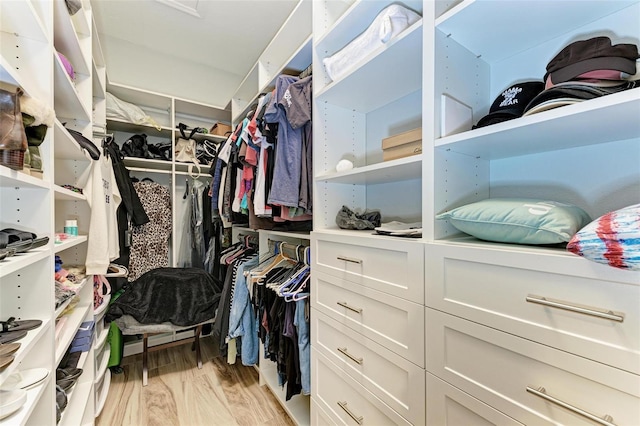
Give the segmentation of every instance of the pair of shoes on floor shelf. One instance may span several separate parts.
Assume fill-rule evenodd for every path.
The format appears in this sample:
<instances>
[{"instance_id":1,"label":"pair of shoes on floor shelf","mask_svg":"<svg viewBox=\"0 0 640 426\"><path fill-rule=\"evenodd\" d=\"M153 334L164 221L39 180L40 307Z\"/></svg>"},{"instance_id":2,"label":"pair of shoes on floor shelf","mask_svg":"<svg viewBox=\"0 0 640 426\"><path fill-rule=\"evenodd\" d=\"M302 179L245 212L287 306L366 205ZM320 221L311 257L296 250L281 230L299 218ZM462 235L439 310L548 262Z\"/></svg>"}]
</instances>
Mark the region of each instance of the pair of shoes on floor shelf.
<instances>
[{"instance_id":1,"label":"pair of shoes on floor shelf","mask_svg":"<svg viewBox=\"0 0 640 426\"><path fill-rule=\"evenodd\" d=\"M35 233L19 230L12 228L6 228L0 231L0 261L16 254L25 252L31 249L40 247L45 245L49 242L49 237L44 237L38 238Z\"/></svg>"},{"instance_id":2,"label":"pair of shoes on floor shelf","mask_svg":"<svg viewBox=\"0 0 640 426\"><path fill-rule=\"evenodd\" d=\"M20 409L27 399L27 390L43 382L48 377L49 371L45 368L32 368L14 373L5 380L0 387L0 419L3 419L11 415Z\"/></svg>"},{"instance_id":3,"label":"pair of shoes on floor shelf","mask_svg":"<svg viewBox=\"0 0 640 426\"><path fill-rule=\"evenodd\" d=\"M60 368L56 369L56 385L60 387L67 394L75 384L77 380L82 374L83 370L79 368L70 367L68 368Z\"/></svg>"}]
</instances>

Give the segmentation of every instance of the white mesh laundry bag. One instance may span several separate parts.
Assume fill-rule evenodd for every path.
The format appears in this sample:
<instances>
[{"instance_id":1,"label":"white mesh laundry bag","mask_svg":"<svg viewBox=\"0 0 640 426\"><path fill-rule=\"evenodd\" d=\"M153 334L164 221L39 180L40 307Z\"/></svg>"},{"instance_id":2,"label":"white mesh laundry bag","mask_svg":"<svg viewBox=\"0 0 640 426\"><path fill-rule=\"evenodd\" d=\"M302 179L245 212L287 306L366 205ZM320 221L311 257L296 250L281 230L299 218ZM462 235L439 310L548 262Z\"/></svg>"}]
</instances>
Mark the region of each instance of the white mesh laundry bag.
<instances>
[{"instance_id":1,"label":"white mesh laundry bag","mask_svg":"<svg viewBox=\"0 0 640 426\"><path fill-rule=\"evenodd\" d=\"M415 12L399 4L392 4L380 12L376 17L372 23L366 30L338 52L331 56L322 60L329 77L334 81L345 75L348 70L373 51L386 44L416 22L420 20L421 16Z\"/></svg>"}]
</instances>

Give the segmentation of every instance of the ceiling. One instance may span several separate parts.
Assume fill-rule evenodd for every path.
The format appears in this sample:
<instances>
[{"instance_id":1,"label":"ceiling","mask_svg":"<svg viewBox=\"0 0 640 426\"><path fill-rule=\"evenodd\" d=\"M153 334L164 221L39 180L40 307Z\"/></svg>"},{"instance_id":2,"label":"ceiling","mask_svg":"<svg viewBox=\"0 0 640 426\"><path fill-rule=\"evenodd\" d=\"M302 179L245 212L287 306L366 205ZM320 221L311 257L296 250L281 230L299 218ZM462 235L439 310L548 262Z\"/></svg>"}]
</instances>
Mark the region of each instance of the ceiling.
<instances>
[{"instance_id":1,"label":"ceiling","mask_svg":"<svg viewBox=\"0 0 640 426\"><path fill-rule=\"evenodd\" d=\"M297 4L297 0L91 0L92 8L110 82L122 84L197 101L220 107L227 107L234 92Z\"/></svg>"}]
</instances>

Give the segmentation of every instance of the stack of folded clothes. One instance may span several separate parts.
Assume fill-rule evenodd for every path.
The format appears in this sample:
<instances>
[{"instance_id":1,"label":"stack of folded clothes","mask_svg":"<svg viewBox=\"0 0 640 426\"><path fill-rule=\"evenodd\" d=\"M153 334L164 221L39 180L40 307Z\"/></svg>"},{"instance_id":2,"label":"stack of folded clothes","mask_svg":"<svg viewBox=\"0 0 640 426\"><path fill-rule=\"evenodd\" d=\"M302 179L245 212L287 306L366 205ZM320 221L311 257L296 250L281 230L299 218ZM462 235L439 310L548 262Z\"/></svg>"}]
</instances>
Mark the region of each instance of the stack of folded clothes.
<instances>
[{"instance_id":1,"label":"stack of folded clothes","mask_svg":"<svg viewBox=\"0 0 640 426\"><path fill-rule=\"evenodd\" d=\"M391 221L393 222L382 223L381 226L375 228L376 234L395 236L403 237L418 238L422 237L422 222L406 223L398 221Z\"/></svg>"}]
</instances>

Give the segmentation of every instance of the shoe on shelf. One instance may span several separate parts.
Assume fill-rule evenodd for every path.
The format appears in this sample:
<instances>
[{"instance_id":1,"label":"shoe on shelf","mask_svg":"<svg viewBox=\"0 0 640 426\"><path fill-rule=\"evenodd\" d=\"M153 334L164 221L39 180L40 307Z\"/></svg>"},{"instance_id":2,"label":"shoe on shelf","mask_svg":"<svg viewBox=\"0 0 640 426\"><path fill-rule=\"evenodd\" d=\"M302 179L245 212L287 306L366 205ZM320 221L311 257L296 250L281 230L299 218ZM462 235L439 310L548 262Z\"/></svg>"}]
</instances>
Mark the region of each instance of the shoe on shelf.
<instances>
[{"instance_id":1,"label":"shoe on shelf","mask_svg":"<svg viewBox=\"0 0 640 426\"><path fill-rule=\"evenodd\" d=\"M112 278L119 277L127 277L129 273L128 269L124 266L112 263L111 263L108 268L106 274L103 275L106 277Z\"/></svg>"},{"instance_id":2,"label":"shoe on shelf","mask_svg":"<svg viewBox=\"0 0 640 426\"><path fill-rule=\"evenodd\" d=\"M56 403L60 410L60 411L64 411L67 405L68 400L66 392L58 385L56 385Z\"/></svg>"},{"instance_id":3,"label":"shoe on shelf","mask_svg":"<svg viewBox=\"0 0 640 426\"><path fill-rule=\"evenodd\" d=\"M0 371L4 370L7 367L13 362L14 358L14 356L12 355L3 355L5 356L0 356Z\"/></svg>"},{"instance_id":4,"label":"shoe on shelf","mask_svg":"<svg viewBox=\"0 0 640 426\"><path fill-rule=\"evenodd\" d=\"M0 344L0 357L10 355L14 353L20 348L21 344L16 342L12 343Z\"/></svg>"},{"instance_id":5,"label":"shoe on shelf","mask_svg":"<svg viewBox=\"0 0 640 426\"><path fill-rule=\"evenodd\" d=\"M9 391L0 391L0 419L3 419L11 415L17 411L23 406L27 399L27 391L20 389Z\"/></svg>"},{"instance_id":6,"label":"shoe on shelf","mask_svg":"<svg viewBox=\"0 0 640 426\"><path fill-rule=\"evenodd\" d=\"M6 344L14 342L20 339L21 339L27 335L27 331L23 330L19 330L19 331L0 332L0 344Z\"/></svg>"},{"instance_id":7,"label":"shoe on shelf","mask_svg":"<svg viewBox=\"0 0 640 426\"><path fill-rule=\"evenodd\" d=\"M42 320L20 320L16 321L15 317L11 317L6 321L0 321L0 336L7 332L18 331L27 331L32 330L38 328L42 324Z\"/></svg>"},{"instance_id":8,"label":"shoe on shelf","mask_svg":"<svg viewBox=\"0 0 640 426\"><path fill-rule=\"evenodd\" d=\"M56 381L67 380L74 380L78 378L84 371L80 368L58 368L56 371Z\"/></svg>"},{"instance_id":9,"label":"shoe on shelf","mask_svg":"<svg viewBox=\"0 0 640 426\"><path fill-rule=\"evenodd\" d=\"M0 390L5 391L9 391L19 389L28 389L39 384L48 377L49 371L45 368L34 368L16 372L7 378L0 387Z\"/></svg>"},{"instance_id":10,"label":"shoe on shelf","mask_svg":"<svg viewBox=\"0 0 640 426\"><path fill-rule=\"evenodd\" d=\"M76 383L76 379L64 379L60 380L57 380L56 383L65 393L69 393L71 389Z\"/></svg>"}]
</instances>

